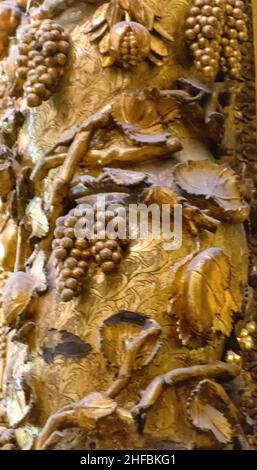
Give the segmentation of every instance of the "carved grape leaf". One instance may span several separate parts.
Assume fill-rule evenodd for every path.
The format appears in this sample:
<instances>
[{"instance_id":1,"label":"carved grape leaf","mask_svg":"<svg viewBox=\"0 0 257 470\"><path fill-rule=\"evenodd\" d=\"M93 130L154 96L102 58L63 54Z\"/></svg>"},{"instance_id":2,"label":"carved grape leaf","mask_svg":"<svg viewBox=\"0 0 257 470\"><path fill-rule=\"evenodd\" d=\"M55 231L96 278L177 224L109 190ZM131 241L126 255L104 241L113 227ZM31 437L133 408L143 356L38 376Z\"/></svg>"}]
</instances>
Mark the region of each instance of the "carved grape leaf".
<instances>
[{"instance_id":1,"label":"carved grape leaf","mask_svg":"<svg viewBox=\"0 0 257 470\"><path fill-rule=\"evenodd\" d=\"M116 0L115 1L111 0L109 3L105 3L98 7L91 19L84 27L84 33L86 34L91 33L91 40L93 41L101 37L107 29L107 28L111 29L113 25L123 20L124 15L124 11L123 9Z\"/></svg>"},{"instance_id":2,"label":"carved grape leaf","mask_svg":"<svg viewBox=\"0 0 257 470\"><path fill-rule=\"evenodd\" d=\"M155 321L140 313L127 311L122 311L117 314L113 315L105 320L101 330L102 344L102 348L105 355L110 362L116 366L120 366L126 362L129 355L133 362L128 366L134 370L140 369L149 363L156 354L160 346L158 339L161 332L161 328Z\"/></svg>"},{"instance_id":3,"label":"carved grape leaf","mask_svg":"<svg viewBox=\"0 0 257 470\"><path fill-rule=\"evenodd\" d=\"M1 298L2 309L3 319L4 323L11 325L16 319L24 310L28 305L31 299L33 290L33 278L28 273L22 272L17 272L12 274L5 284Z\"/></svg>"},{"instance_id":4,"label":"carved grape leaf","mask_svg":"<svg viewBox=\"0 0 257 470\"><path fill-rule=\"evenodd\" d=\"M31 370L31 363L29 360L28 346L20 343L12 343L11 349L11 353L7 360L5 373L7 386L5 392L6 413L10 426L14 428L26 418L32 409L35 399L33 392L27 379Z\"/></svg>"},{"instance_id":5,"label":"carved grape leaf","mask_svg":"<svg viewBox=\"0 0 257 470\"><path fill-rule=\"evenodd\" d=\"M144 93L145 92L138 93L122 94L115 99L112 112L113 118L116 123L131 140L141 143L158 144L165 143L169 136L169 134L164 123L177 118L179 114L178 106L176 104L173 100L166 100L156 96L155 90Z\"/></svg>"},{"instance_id":6,"label":"carved grape leaf","mask_svg":"<svg viewBox=\"0 0 257 470\"><path fill-rule=\"evenodd\" d=\"M230 284L231 271L229 261L222 249L218 248L210 248L201 252L179 270L175 277L172 293L171 308L172 313L178 318L178 328L179 334L184 344L187 344L194 335L208 338L212 331L220 331L225 335L229 336L232 328L232 313L238 309L232 296Z\"/></svg>"},{"instance_id":7,"label":"carved grape leaf","mask_svg":"<svg viewBox=\"0 0 257 470\"><path fill-rule=\"evenodd\" d=\"M30 239L35 237L40 239L45 237L49 230L49 224L48 219L45 212L43 208L43 200L39 197L34 197L29 203L26 208L26 224L31 230L31 234Z\"/></svg>"},{"instance_id":8,"label":"carved grape leaf","mask_svg":"<svg viewBox=\"0 0 257 470\"><path fill-rule=\"evenodd\" d=\"M216 439L219 443L224 445L230 443L232 438L233 433L231 424L224 413L224 408L226 408L229 399L220 385L210 380L202 380L191 394L187 402L187 411L190 419L194 427L204 432L210 432ZM224 403L224 395L226 399Z\"/></svg>"},{"instance_id":9,"label":"carved grape leaf","mask_svg":"<svg viewBox=\"0 0 257 470\"><path fill-rule=\"evenodd\" d=\"M27 270L29 275L33 278L34 290L34 291L39 292L44 292L47 288L47 282L46 275L44 267L46 260L46 256L43 250L41 250L37 253L32 255L31 262L30 260L28 261Z\"/></svg>"},{"instance_id":10,"label":"carved grape leaf","mask_svg":"<svg viewBox=\"0 0 257 470\"><path fill-rule=\"evenodd\" d=\"M28 307L34 293L39 292L44 292L47 288L47 282L44 269L45 255L42 249L36 256L32 258L31 263L27 268L27 272L18 271L12 274L6 282L1 298L3 319L6 324L12 325L20 314Z\"/></svg>"},{"instance_id":11,"label":"carved grape leaf","mask_svg":"<svg viewBox=\"0 0 257 470\"><path fill-rule=\"evenodd\" d=\"M8 396L6 400L7 406L7 411L10 425L15 426L19 424L28 415L31 410L32 406L31 402L27 403L27 398L25 390L18 386L15 386L8 390Z\"/></svg>"},{"instance_id":12,"label":"carved grape leaf","mask_svg":"<svg viewBox=\"0 0 257 470\"><path fill-rule=\"evenodd\" d=\"M80 176L79 178L72 183L70 194L73 199L76 199L90 195L107 192L121 192L126 193L131 187L135 193L139 193L144 189L152 185L152 183L149 177L146 173L129 170L125 170L114 168L103 168L102 172L97 178L87 175Z\"/></svg>"},{"instance_id":13,"label":"carved grape leaf","mask_svg":"<svg viewBox=\"0 0 257 470\"><path fill-rule=\"evenodd\" d=\"M149 177L146 173L137 171L128 170L124 170L116 168L104 168L102 174L98 178L98 182L105 187L117 190L119 189L123 191L127 188L139 189L140 190L151 185L151 181Z\"/></svg>"},{"instance_id":14,"label":"carved grape leaf","mask_svg":"<svg viewBox=\"0 0 257 470\"><path fill-rule=\"evenodd\" d=\"M247 205L242 199L238 183L237 176L232 169L224 165L218 165L213 163L208 160L202 161L191 161L177 165L174 170L174 176L177 184L182 190L196 201L196 203L202 207L207 208L215 215L223 219L236 223L243 222L248 216L249 209Z\"/></svg>"}]
</instances>

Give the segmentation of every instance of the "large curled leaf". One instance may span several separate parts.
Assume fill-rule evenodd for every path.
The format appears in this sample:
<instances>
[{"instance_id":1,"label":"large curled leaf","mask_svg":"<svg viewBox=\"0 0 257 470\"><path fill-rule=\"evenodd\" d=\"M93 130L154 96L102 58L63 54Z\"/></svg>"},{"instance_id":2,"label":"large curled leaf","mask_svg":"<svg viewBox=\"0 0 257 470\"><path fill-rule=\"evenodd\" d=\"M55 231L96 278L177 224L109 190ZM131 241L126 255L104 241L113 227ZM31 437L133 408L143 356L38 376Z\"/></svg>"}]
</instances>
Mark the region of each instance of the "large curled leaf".
<instances>
[{"instance_id":1,"label":"large curled leaf","mask_svg":"<svg viewBox=\"0 0 257 470\"><path fill-rule=\"evenodd\" d=\"M4 287L1 299L3 319L6 324L12 325L20 314L28 307L33 295L37 292L44 292L47 288L47 284L46 275L44 270L44 266L46 258L44 253L41 249L36 255L32 255L31 262L28 263L27 268L27 272L18 271L13 273L8 279Z\"/></svg>"},{"instance_id":2,"label":"large curled leaf","mask_svg":"<svg viewBox=\"0 0 257 470\"><path fill-rule=\"evenodd\" d=\"M1 298L3 320L5 324L12 325L16 319L25 309L28 305L31 299L33 291L33 278L30 274L23 272L15 272L10 276L5 285Z\"/></svg>"},{"instance_id":3,"label":"large curled leaf","mask_svg":"<svg viewBox=\"0 0 257 470\"><path fill-rule=\"evenodd\" d=\"M193 391L190 396L187 403L187 410L190 420L194 427L204 432L210 432L216 439L219 443L224 445L227 444L231 441L233 433L231 424L225 415L224 411L226 410L229 401L230 401L223 388L218 384L210 380L202 380Z\"/></svg>"},{"instance_id":4,"label":"large curled leaf","mask_svg":"<svg viewBox=\"0 0 257 470\"><path fill-rule=\"evenodd\" d=\"M171 303L171 307L172 313L178 318L178 326L180 337L186 345L194 335L208 338L212 331L220 331L225 335L229 336L232 328L232 312L238 310L232 296L230 282L231 273L229 261L222 249L218 248L211 248L202 251L176 273L172 291L173 297Z\"/></svg>"},{"instance_id":5,"label":"large curled leaf","mask_svg":"<svg viewBox=\"0 0 257 470\"><path fill-rule=\"evenodd\" d=\"M175 119L178 115L178 107L174 102L174 100L165 100L155 94L155 89L152 92L124 93L115 99L112 114L114 119L117 124L130 139L139 143L150 144L159 144L167 142L169 135L167 128L163 123Z\"/></svg>"},{"instance_id":6,"label":"large curled leaf","mask_svg":"<svg viewBox=\"0 0 257 470\"><path fill-rule=\"evenodd\" d=\"M241 197L237 176L233 170L225 165L218 165L213 163L208 160L202 161L190 161L177 165L174 170L174 175L176 183L183 191L191 197L202 207L207 208L217 216L224 219L237 223L244 221L248 216L248 207Z\"/></svg>"},{"instance_id":7,"label":"large curled leaf","mask_svg":"<svg viewBox=\"0 0 257 470\"><path fill-rule=\"evenodd\" d=\"M139 94L126 94L124 93L116 99L113 108L113 116L116 122L122 129L132 140L143 143L162 143L166 142L168 138L168 134L161 123L160 116L158 113L153 101Z\"/></svg>"}]
</instances>

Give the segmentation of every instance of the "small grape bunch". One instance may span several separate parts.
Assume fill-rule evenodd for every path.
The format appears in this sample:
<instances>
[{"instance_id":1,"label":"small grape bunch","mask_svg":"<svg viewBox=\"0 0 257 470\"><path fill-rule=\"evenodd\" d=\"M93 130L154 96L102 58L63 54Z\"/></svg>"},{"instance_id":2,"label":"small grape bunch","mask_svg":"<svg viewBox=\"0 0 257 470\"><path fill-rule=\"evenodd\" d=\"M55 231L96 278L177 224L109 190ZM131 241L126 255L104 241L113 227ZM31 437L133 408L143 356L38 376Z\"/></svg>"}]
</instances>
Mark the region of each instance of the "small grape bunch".
<instances>
[{"instance_id":1,"label":"small grape bunch","mask_svg":"<svg viewBox=\"0 0 257 470\"><path fill-rule=\"evenodd\" d=\"M62 300L66 302L79 295L82 289L82 285L88 271L90 262L92 257L89 242L83 238L77 238L75 227L79 220L84 214L80 211L73 209L65 216L57 218L56 227L54 234L55 238L53 242L55 261L55 265L57 273L58 282L57 287Z\"/></svg>"},{"instance_id":2,"label":"small grape bunch","mask_svg":"<svg viewBox=\"0 0 257 470\"><path fill-rule=\"evenodd\" d=\"M230 0L225 2L223 8L225 11L226 22L225 22L222 40L222 55L220 61L221 69L224 73L228 73L231 78L238 78L240 75L242 55L241 50L241 43L247 40L247 17L244 11L244 3L240 0Z\"/></svg>"},{"instance_id":3,"label":"small grape bunch","mask_svg":"<svg viewBox=\"0 0 257 470\"><path fill-rule=\"evenodd\" d=\"M0 360L5 358L6 354L6 336L5 327L0 321Z\"/></svg>"},{"instance_id":4,"label":"small grape bunch","mask_svg":"<svg viewBox=\"0 0 257 470\"><path fill-rule=\"evenodd\" d=\"M42 101L48 100L54 92L57 84L64 73L64 67L66 63L69 50L70 49L69 36L60 25L51 20L34 20L27 28L22 38L18 49L16 79L22 85L26 102L29 107L36 107L41 105Z\"/></svg>"},{"instance_id":5,"label":"small grape bunch","mask_svg":"<svg viewBox=\"0 0 257 470\"><path fill-rule=\"evenodd\" d=\"M108 230L108 226L111 222L112 227L115 228L115 224L118 225L118 218L121 223L123 222L119 216L119 211L108 212L102 213L100 210L97 214L97 220L95 226L96 232L94 238L90 241L92 254L97 265L101 267L102 271L107 274L115 270L117 266L122 261L123 257L123 253L128 243L127 239L122 239L118 238L114 239L112 238L112 234L110 230Z\"/></svg>"},{"instance_id":6,"label":"small grape bunch","mask_svg":"<svg viewBox=\"0 0 257 470\"><path fill-rule=\"evenodd\" d=\"M247 18L243 11L244 6L242 0L195 0L194 4L190 10L190 14L186 23L186 37L191 49L196 69L204 74L206 79L210 80L214 79L220 68L222 72L227 73L232 77L238 77L240 73L240 64L241 58L240 43L247 39L247 29L246 24Z\"/></svg>"},{"instance_id":7,"label":"small grape bunch","mask_svg":"<svg viewBox=\"0 0 257 470\"><path fill-rule=\"evenodd\" d=\"M204 76L208 79L213 79L218 70L220 53L221 51L221 41L223 25L223 21L222 9L216 4L215 0L196 0L190 11L190 15L186 23L187 28L186 33L186 37L190 45L194 59L196 69L203 72Z\"/></svg>"}]
</instances>

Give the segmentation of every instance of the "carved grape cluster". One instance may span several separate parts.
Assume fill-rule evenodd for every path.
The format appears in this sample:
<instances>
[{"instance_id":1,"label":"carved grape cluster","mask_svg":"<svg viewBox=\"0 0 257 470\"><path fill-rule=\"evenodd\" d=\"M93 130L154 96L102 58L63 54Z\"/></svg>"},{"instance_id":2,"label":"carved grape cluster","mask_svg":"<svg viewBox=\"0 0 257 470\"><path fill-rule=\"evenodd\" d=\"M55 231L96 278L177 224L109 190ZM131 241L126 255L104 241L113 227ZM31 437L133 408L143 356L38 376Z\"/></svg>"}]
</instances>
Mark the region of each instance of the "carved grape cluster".
<instances>
[{"instance_id":1,"label":"carved grape cluster","mask_svg":"<svg viewBox=\"0 0 257 470\"><path fill-rule=\"evenodd\" d=\"M5 358L6 352L6 338L5 327L0 321L0 360Z\"/></svg>"},{"instance_id":2,"label":"carved grape cluster","mask_svg":"<svg viewBox=\"0 0 257 470\"><path fill-rule=\"evenodd\" d=\"M106 228L109 221L116 216L114 213L109 214L106 212L105 217L101 219L101 212L97 213L97 221L94 227L94 237L89 239L85 237L78 238L79 231L77 223L81 229L86 223L86 211L79 208L74 208L65 216L59 217L56 222L56 228L54 234L55 238L53 242L54 255L58 281L57 284L58 292L60 293L62 301L66 302L77 296L81 293L84 281L86 277L91 263L95 262L102 270L106 274L114 270L121 261L123 255L123 251L127 244L125 240L111 239Z\"/></svg>"},{"instance_id":3,"label":"carved grape cluster","mask_svg":"<svg viewBox=\"0 0 257 470\"><path fill-rule=\"evenodd\" d=\"M41 105L42 101L48 100L53 93L56 86L63 74L70 46L69 41L69 37L60 25L53 21L49 20L40 21L36 20L28 27L23 36L18 51L16 77L18 81L22 83L27 105L30 107L35 107Z\"/></svg>"},{"instance_id":4,"label":"carved grape cluster","mask_svg":"<svg viewBox=\"0 0 257 470\"><path fill-rule=\"evenodd\" d=\"M247 38L247 18L244 12L244 2L240 0L195 0L194 5L190 11L190 15L187 20L186 38L190 44L196 69L202 72L207 79L213 79L220 68L222 72L228 73L231 78L238 78L240 74L241 57L240 43L244 42Z\"/></svg>"}]
</instances>

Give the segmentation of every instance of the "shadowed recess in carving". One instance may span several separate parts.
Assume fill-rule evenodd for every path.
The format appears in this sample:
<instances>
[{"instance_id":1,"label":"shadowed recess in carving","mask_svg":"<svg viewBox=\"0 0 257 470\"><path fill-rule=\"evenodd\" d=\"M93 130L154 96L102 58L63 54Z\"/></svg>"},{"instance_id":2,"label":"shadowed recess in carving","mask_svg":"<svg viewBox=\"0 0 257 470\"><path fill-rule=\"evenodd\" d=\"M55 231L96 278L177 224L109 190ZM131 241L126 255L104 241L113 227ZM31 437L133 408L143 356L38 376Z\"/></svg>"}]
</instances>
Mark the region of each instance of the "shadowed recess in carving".
<instances>
[{"instance_id":1,"label":"shadowed recess in carving","mask_svg":"<svg viewBox=\"0 0 257 470\"><path fill-rule=\"evenodd\" d=\"M83 357L87 356L91 353L92 349L91 345L81 340L78 336L68 332L64 331L58 331L51 328L47 336L44 340L42 348L44 360L49 364L53 363L55 357L59 355L66 357Z\"/></svg>"}]
</instances>

